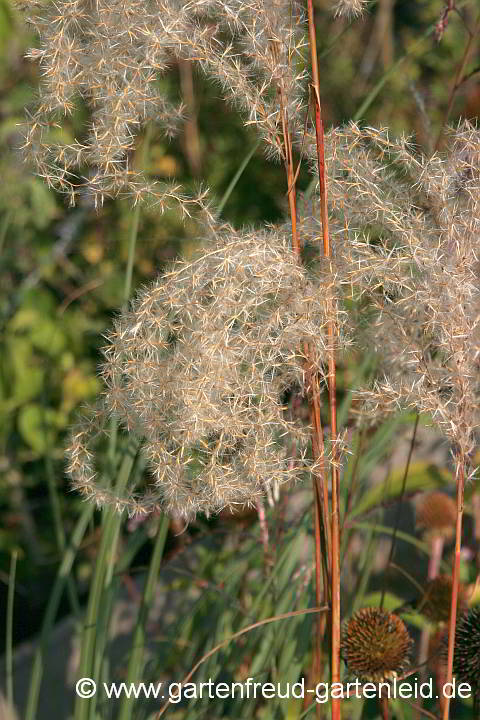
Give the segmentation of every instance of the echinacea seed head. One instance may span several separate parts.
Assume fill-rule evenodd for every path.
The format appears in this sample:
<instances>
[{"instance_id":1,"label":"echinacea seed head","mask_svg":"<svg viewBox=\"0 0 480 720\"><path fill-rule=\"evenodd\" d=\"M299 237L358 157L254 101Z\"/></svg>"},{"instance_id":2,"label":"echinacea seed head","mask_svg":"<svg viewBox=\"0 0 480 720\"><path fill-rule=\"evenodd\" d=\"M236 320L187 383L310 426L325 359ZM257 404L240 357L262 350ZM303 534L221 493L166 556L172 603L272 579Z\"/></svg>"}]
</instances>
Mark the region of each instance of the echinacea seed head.
<instances>
[{"instance_id":1,"label":"echinacea seed head","mask_svg":"<svg viewBox=\"0 0 480 720\"><path fill-rule=\"evenodd\" d=\"M447 540L452 539L456 523L456 505L453 499L448 495L442 492L431 492L422 495L418 498L416 506L416 526L422 529L431 536L440 536Z\"/></svg>"},{"instance_id":2,"label":"echinacea seed head","mask_svg":"<svg viewBox=\"0 0 480 720\"><path fill-rule=\"evenodd\" d=\"M455 674L459 680L470 684L475 695L480 694L480 607L478 606L471 609L460 618L457 622L453 668Z\"/></svg>"},{"instance_id":3,"label":"echinacea seed head","mask_svg":"<svg viewBox=\"0 0 480 720\"><path fill-rule=\"evenodd\" d=\"M417 610L434 623L447 623L450 617L452 588L452 580L451 576L445 575L441 575L427 582L424 593L417 606ZM467 608L467 597L465 585L459 584L457 604L457 612L461 615Z\"/></svg>"},{"instance_id":4,"label":"echinacea seed head","mask_svg":"<svg viewBox=\"0 0 480 720\"><path fill-rule=\"evenodd\" d=\"M343 630L341 652L349 671L363 682L382 682L394 679L405 670L409 663L409 656L411 648L413 642L403 621L396 615L380 608L374 607L368 607L359 610L346 623Z\"/></svg>"}]
</instances>

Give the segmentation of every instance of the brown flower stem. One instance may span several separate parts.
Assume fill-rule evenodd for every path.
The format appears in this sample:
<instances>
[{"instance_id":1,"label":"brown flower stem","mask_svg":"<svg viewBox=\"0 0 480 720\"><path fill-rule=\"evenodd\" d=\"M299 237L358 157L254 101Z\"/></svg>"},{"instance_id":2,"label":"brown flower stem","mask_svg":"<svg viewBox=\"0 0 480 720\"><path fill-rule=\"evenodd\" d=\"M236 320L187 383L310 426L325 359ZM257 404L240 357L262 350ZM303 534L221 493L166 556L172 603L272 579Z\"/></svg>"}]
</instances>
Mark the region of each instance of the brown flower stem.
<instances>
[{"instance_id":1,"label":"brown flower stem","mask_svg":"<svg viewBox=\"0 0 480 720\"><path fill-rule=\"evenodd\" d=\"M442 535L435 535L431 541L431 545L428 569L428 580L433 580L438 576L445 540ZM423 680L425 676L425 665L427 661L430 636L430 631L428 626L422 628L418 654L418 660L419 664L422 668L420 671L420 679ZM420 717L417 711L416 719ZM440 701L442 704L442 697Z\"/></svg>"},{"instance_id":2,"label":"brown flower stem","mask_svg":"<svg viewBox=\"0 0 480 720\"><path fill-rule=\"evenodd\" d=\"M392 564L396 543L396 540L401 517L401 505L405 497L406 487L411 461L413 454L420 416L418 412L416 415L415 422L406 463L405 466L400 496L398 500L397 510L388 559L385 570L386 573ZM386 590L386 581L382 588L382 593L380 603L380 607L383 608Z\"/></svg>"},{"instance_id":3,"label":"brown flower stem","mask_svg":"<svg viewBox=\"0 0 480 720\"><path fill-rule=\"evenodd\" d=\"M320 395L317 378L313 369L314 365L311 348L305 342L304 349L306 360L306 368L305 375L310 407L310 415L312 422L312 452L314 461L319 470L313 475L314 501L315 563L315 588L316 602L320 605L322 601L322 589L325 596L328 588L327 545L327 524L326 519L328 512L328 490L326 486L323 460L324 454L323 432L321 423L320 406ZM279 93L286 170L288 187L287 191L292 228L292 248L297 259L301 262L301 249L297 226L296 183L291 137L288 128L288 119L281 89ZM318 682L322 665L322 645L321 640L325 630L325 620L319 616L315 634L314 669L315 682ZM317 702L316 707L317 718L321 718L321 708ZM321 580L323 574L323 585Z\"/></svg>"},{"instance_id":4,"label":"brown flower stem","mask_svg":"<svg viewBox=\"0 0 480 720\"><path fill-rule=\"evenodd\" d=\"M383 696L379 698L379 702L382 718L382 720L389 720L388 702L388 698Z\"/></svg>"},{"instance_id":5,"label":"brown flower stem","mask_svg":"<svg viewBox=\"0 0 480 720\"><path fill-rule=\"evenodd\" d=\"M291 137L288 128L288 120L282 104L282 108L282 125L284 141L285 159L288 188L287 193L288 197L289 209L292 227L292 244L294 253L299 260L301 250L297 227L296 187L296 182L294 170L293 155Z\"/></svg>"},{"instance_id":6,"label":"brown flower stem","mask_svg":"<svg viewBox=\"0 0 480 720\"><path fill-rule=\"evenodd\" d=\"M340 612L340 533L339 510L339 476L337 452L336 384L335 347L336 330L334 322L334 301L332 296L328 297L329 306L329 319L327 328L328 338L328 387L329 395L332 457L331 461L332 475L331 534L331 683L340 682L340 641L341 635ZM315 126L320 195L320 210L322 226L324 257L331 258L331 252L329 232L324 140L324 131L320 98L320 87L313 4L312 0L307 0L310 50L311 54L312 78L315 112ZM341 720L341 698L332 698L332 720Z\"/></svg>"},{"instance_id":7,"label":"brown flower stem","mask_svg":"<svg viewBox=\"0 0 480 720\"><path fill-rule=\"evenodd\" d=\"M445 542L445 538L441 535L437 535L432 538L428 569L428 579L430 580L436 578L439 572Z\"/></svg>"},{"instance_id":8,"label":"brown flower stem","mask_svg":"<svg viewBox=\"0 0 480 720\"><path fill-rule=\"evenodd\" d=\"M476 37L480 31L480 15L479 13L473 31L469 31L469 38L465 48L464 53L456 72L455 78L450 91L448 102L435 146L435 152L439 150L446 125L452 109L456 94L465 79L465 69L470 57L474 42Z\"/></svg>"},{"instance_id":9,"label":"brown flower stem","mask_svg":"<svg viewBox=\"0 0 480 720\"><path fill-rule=\"evenodd\" d=\"M259 522L261 538L264 554L264 563L267 574L269 574L273 566L274 559L270 547L268 525L265 510L263 503L260 499L257 499L256 506L257 514Z\"/></svg>"},{"instance_id":10,"label":"brown flower stem","mask_svg":"<svg viewBox=\"0 0 480 720\"><path fill-rule=\"evenodd\" d=\"M310 413L312 428L312 451L315 462L319 463L320 469L312 474L314 500L315 532L315 592L317 605L321 605L322 599L321 587L326 601L329 594L329 575L331 564L330 553L331 543L329 538L328 507L328 490L325 480L323 431L321 423L318 382L310 367L307 367L307 385L310 389ZM325 633L327 616L323 614L317 618L315 633L315 648L313 669L314 683L319 682L323 674L323 660L322 645ZM316 703L316 718L323 717L320 704ZM308 358L308 347L306 343L305 350Z\"/></svg>"},{"instance_id":11,"label":"brown flower stem","mask_svg":"<svg viewBox=\"0 0 480 720\"><path fill-rule=\"evenodd\" d=\"M199 176L202 168L202 163L200 143L197 118L197 109L194 90L193 73L193 65L190 60L178 59L180 82L182 93L188 113L188 116L184 124L184 132L183 143L185 153L190 170L193 176Z\"/></svg>"},{"instance_id":12,"label":"brown flower stem","mask_svg":"<svg viewBox=\"0 0 480 720\"><path fill-rule=\"evenodd\" d=\"M323 434L320 410L320 391L316 374L313 354L309 345L305 342L304 349L306 361L305 377L310 409L310 416L312 423L312 453L316 468L313 478L314 499L315 565L315 588L316 600L319 604L322 599L322 590L325 597L328 592L328 575L329 577L327 540L328 534L328 489L325 479ZM297 259L301 262L301 249L297 226L296 183L298 173L295 172L291 138L288 128L288 119L282 89L278 88L280 106L286 170L288 187L287 191L292 228L292 248ZM314 668L315 680L319 680L322 663L322 640L325 629L325 619L318 618L315 635ZM321 708L317 702L316 707L317 718L321 718ZM323 585L320 583L323 574Z\"/></svg>"},{"instance_id":13,"label":"brown flower stem","mask_svg":"<svg viewBox=\"0 0 480 720\"><path fill-rule=\"evenodd\" d=\"M319 517L319 526L321 537L321 546L323 554L323 575L325 592L328 592L331 563L331 541L330 526L328 520L329 505L327 484L325 480L325 470L324 459L325 455L322 424L320 410L320 391L318 385L318 380L312 369L311 365L307 365L306 373L307 387L310 394L310 417L313 430L312 435L312 453L316 464L318 464L319 470L314 473L313 478L314 493L320 504L318 511ZM311 351L306 343L304 347L306 357L310 358Z\"/></svg>"},{"instance_id":14,"label":"brown flower stem","mask_svg":"<svg viewBox=\"0 0 480 720\"><path fill-rule=\"evenodd\" d=\"M465 456L460 452L457 456L457 510L455 552L452 577L452 595L449 626L448 641L448 657L447 664L446 683L451 683L453 675L453 666L455 639L458 600L462 530L464 502L465 468ZM449 720L450 697L445 697L445 704L443 710L443 720Z\"/></svg>"},{"instance_id":15,"label":"brown flower stem","mask_svg":"<svg viewBox=\"0 0 480 720\"><path fill-rule=\"evenodd\" d=\"M322 506L318 491L317 479L313 476L314 509L315 521L314 525L315 533L315 601L318 606L322 599L322 588L326 589L328 586L324 579L326 572L325 564L322 560L321 547L322 549L321 536L322 519L320 516L320 510ZM312 670L313 672L313 685L317 684L323 675L323 670L324 662L322 650L322 645L326 627L326 615L324 614L317 618L314 628L314 658ZM324 717L322 711L320 704L316 702L316 716L318 720ZM307 700L308 706L312 701ZM321 576L323 571L323 585Z\"/></svg>"}]
</instances>

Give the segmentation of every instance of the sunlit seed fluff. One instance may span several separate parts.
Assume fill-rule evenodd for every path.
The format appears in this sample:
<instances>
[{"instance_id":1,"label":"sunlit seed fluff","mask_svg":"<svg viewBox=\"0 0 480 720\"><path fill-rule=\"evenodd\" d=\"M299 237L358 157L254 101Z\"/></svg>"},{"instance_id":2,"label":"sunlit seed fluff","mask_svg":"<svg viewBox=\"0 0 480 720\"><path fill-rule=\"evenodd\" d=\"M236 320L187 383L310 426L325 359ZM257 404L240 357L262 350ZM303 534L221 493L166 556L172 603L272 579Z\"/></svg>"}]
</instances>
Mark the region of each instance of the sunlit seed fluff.
<instances>
[{"instance_id":1,"label":"sunlit seed fluff","mask_svg":"<svg viewBox=\"0 0 480 720\"><path fill-rule=\"evenodd\" d=\"M444 574L428 581L425 587L423 595L419 601L416 609L426 617L433 623L447 623L450 618L452 589L452 577ZM457 601L457 611L460 615L466 610L468 605L467 592L465 587L460 583Z\"/></svg>"},{"instance_id":2,"label":"sunlit seed fluff","mask_svg":"<svg viewBox=\"0 0 480 720\"><path fill-rule=\"evenodd\" d=\"M338 0L333 9L335 16L341 17L354 18L359 17L365 13L368 4L368 0Z\"/></svg>"},{"instance_id":3,"label":"sunlit seed fluff","mask_svg":"<svg viewBox=\"0 0 480 720\"><path fill-rule=\"evenodd\" d=\"M403 672L408 666L412 640L403 621L397 616L387 611L377 607L367 607L359 610L344 624L342 638L341 653L350 673L358 678L363 682L380 682L392 680Z\"/></svg>"},{"instance_id":4,"label":"sunlit seed fluff","mask_svg":"<svg viewBox=\"0 0 480 720\"><path fill-rule=\"evenodd\" d=\"M118 502L130 512L149 511L156 505L190 519L198 512L213 513L229 507L254 503L273 482L278 483L301 477L307 466L308 428L288 411L283 399L292 387L303 388L305 369L305 343L311 347L320 375L326 367L325 328L327 317L325 284L332 283L332 274L305 270L294 257L288 235L276 230L239 232L226 225L213 233L203 250L190 262L178 261L158 280L141 291L128 310L120 315L109 335L102 372L106 387L104 406L129 431L143 438L153 482L144 503L140 498ZM80 467L85 434L76 433L76 452L70 451L70 473L76 487L93 497L96 485L93 470ZM293 442L296 449L294 458L287 456Z\"/></svg>"},{"instance_id":5,"label":"sunlit seed fluff","mask_svg":"<svg viewBox=\"0 0 480 720\"><path fill-rule=\"evenodd\" d=\"M329 194L333 214L342 213L348 218L351 261L343 280L371 309L371 321L360 339L367 351L377 350L380 371L373 386L358 393L370 415L376 417L409 407L430 417L451 443L468 477L470 470L468 459L476 446L480 421L478 355L480 344L480 291L479 276L480 202L478 160L480 156L480 131L465 121L449 133L447 149L441 154L425 157L404 138L390 138L388 131L352 126L332 130L326 139L326 162L329 169ZM307 147L313 164L316 158L313 137Z\"/></svg>"},{"instance_id":6,"label":"sunlit seed fluff","mask_svg":"<svg viewBox=\"0 0 480 720\"><path fill-rule=\"evenodd\" d=\"M127 3L119 0L58 0L52 4L34 1L25 4L28 20L39 35L39 47L30 51L29 57L39 62L42 71L38 102L26 120L24 150L40 175L54 188L68 195L73 205L80 194L93 196L95 203L100 204L108 197L128 195L134 202L149 201L164 211L175 201L186 214L195 203L206 210L203 193L189 199L176 185L152 180L132 169L131 158L139 134L147 123L156 123L167 138L178 132L185 115L183 105L172 105L158 82L158 76L167 72L178 58L191 62L221 86L225 97L242 110L246 124L255 127L264 141L267 152L279 159L282 155L282 124L278 122L277 91L280 95L291 135L300 138L308 94L304 54L307 32L302 4L286 0L213 1L196 0L181 4L176 0L131 0ZM90 110L88 132L82 134L81 142L51 131L73 112L79 96Z\"/></svg>"}]
</instances>

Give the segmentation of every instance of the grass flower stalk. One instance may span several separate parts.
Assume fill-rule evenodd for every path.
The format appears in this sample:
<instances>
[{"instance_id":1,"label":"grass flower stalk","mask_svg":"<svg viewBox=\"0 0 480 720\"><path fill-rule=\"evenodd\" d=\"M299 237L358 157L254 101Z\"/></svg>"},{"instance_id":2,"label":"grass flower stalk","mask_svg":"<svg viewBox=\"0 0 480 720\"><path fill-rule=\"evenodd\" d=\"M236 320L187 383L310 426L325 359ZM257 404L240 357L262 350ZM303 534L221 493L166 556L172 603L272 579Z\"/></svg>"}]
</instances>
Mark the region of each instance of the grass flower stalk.
<instances>
[{"instance_id":1,"label":"grass flower stalk","mask_svg":"<svg viewBox=\"0 0 480 720\"><path fill-rule=\"evenodd\" d=\"M10 567L8 583L7 611L6 624L6 697L8 704L12 709L14 706L13 669L13 627L14 605L14 599L16 572L18 555L18 550L14 549L11 554Z\"/></svg>"},{"instance_id":2,"label":"grass flower stalk","mask_svg":"<svg viewBox=\"0 0 480 720\"><path fill-rule=\"evenodd\" d=\"M126 683L140 682L144 665L144 656L147 633L147 627L148 615L154 599L155 588L159 573L169 526L169 517L162 515L159 520L153 551L148 570L132 641L132 646L127 670ZM124 695L118 715L118 720L130 720L132 714L134 701Z\"/></svg>"},{"instance_id":3,"label":"grass flower stalk","mask_svg":"<svg viewBox=\"0 0 480 720\"><path fill-rule=\"evenodd\" d=\"M40 637L34 653L28 692L25 720L34 720L37 716L40 689L48 646L65 585L69 577L77 553L93 515L95 507L91 504L86 504L73 529L70 540L65 549L48 601L42 624Z\"/></svg>"},{"instance_id":4,"label":"grass flower stalk","mask_svg":"<svg viewBox=\"0 0 480 720\"><path fill-rule=\"evenodd\" d=\"M464 505L465 473L465 459L461 454L457 457L456 479L457 491L457 515L455 537L455 547L452 577L452 590L450 614L448 629L448 646L446 680L447 684L452 682L457 618L457 614L459 599L460 573L461 548L462 544L462 532ZM447 694L443 708L443 720L448 720L450 715L450 696Z\"/></svg>"},{"instance_id":5,"label":"grass flower stalk","mask_svg":"<svg viewBox=\"0 0 480 720\"><path fill-rule=\"evenodd\" d=\"M332 489L331 524L331 589L330 593L331 607L331 674L332 684L340 681L341 610L340 605L340 528L339 505L339 468L337 454L336 376L335 349L335 312L333 297L328 297L327 301L329 305L327 330L328 336L328 383L330 414L330 439L332 450L331 467ZM308 18L312 73L312 79L315 115L315 134L317 154L323 246L324 257L331 259L331 253L329 229L323 122L320 97L320 87L313 6L312 0L308 0ZM340 720L341 714L340 698L332 698L332 720Z\"/></svg>"},{"instance_id":6,"label":"grass flower stalk","mask_svg":"<svg viewBox=\"0 0 480 720\"><path fill-rule=\"evenodd\" d=\"M118 531L122 521L122 516L115 512L115 508L111 506L104 511L103 530L95 566L92 584L90 590L82 636L80 660L78 673L80 677L91 677L94 660L96 636L96 621L102 596L108 558L112 561L112 548L114 539L118 537ZM119 471L118 479L116 485L116 491L120 494L125 491L134 462L136 451L130 442L130 447L127 451ZM74 720L89 720L90 701L77 695L74 710Z\"/></svg>"}]
</instances>

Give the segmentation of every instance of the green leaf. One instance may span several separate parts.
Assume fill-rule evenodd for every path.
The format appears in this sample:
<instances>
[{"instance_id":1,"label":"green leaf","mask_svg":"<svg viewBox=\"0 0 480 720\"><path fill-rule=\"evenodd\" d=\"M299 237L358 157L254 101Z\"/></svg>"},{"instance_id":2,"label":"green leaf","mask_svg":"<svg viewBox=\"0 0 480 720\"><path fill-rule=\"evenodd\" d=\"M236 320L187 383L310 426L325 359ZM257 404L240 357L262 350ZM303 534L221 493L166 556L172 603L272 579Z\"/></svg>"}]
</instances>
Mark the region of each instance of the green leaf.
<instances>
[{"instance_id":1,"label":"green leaf","mask_svg":"<svg viewBox=\"0 0 480 720\"><path fill-rule=\"evenodd\" d=\"M81 402L89 398L95 397L97 393L101 391L101 384L99 379L93 373L89 374L83 367L73 367L65 376L62 383L62 409L66 412L68 412Z\"/></svg>"},{"instance_id":2,"label":"green leaf","mask_svg":"<svg viewBox=\"0 0 480 720\"><path fill-rule=\"evenodd\" d=\"M33 346L37 349L52 357L59 355L65 348L67 341L65 336L58 323L33 308L28 307L24 307L15 314L10 324L10 329L17 332L22 331L27 332Z\"/></svg>"},{"instance_id":3,"label":"green leaf","mask_svg":"<svg viewBox=\"0 0 480 720\"><path fill-rule=\"evenodd\" d=\"M397 500L401 495L405 468L401 468L390 475L387 488L382 484L378 484L365 492L362 497L350 511L349 520L364 514L381 505ZM453 481L452 475L448 470L439 468L435 465L425 462L420 462L411 465L405 488L405 495L409 495L417 492L437 489L452 485Z\"/></svg>"},{"instance_id":4,"label":"green leaf","mask_svg":"<svg viewBox=\"0 0 480 720\"><path fill-rule=\"evenodd\" d=\"M44 453L53 446L57 435L58 427L58 420L57 413L50 408L45 408L37 404L30 403L21 408L18 418L18 428L21 435L24 440L32 449L40 454Z\"/></svg>"},{"instance_id":5,"label":"green leaf","mask_svg":"<svg viewBox=\"0 0 480 720\"><path fill-rule=\"evenodd\" d=\"M31 218L36 228L41 229L47 227L52 220L58 215L58 211L54 195L49 190L45 183L41 182L38 178L32 178L29 184L30 197L30 201L32 208L32 214Z\"/></svg>"},{"instance_id":6,"label":"green leaf","mask_svg":"<svg viewBox=\"0 0 480 720\"><path fill-rule=\"evenodd\" d=\"M393 593L389 592L385 592L383 606L388 612L394 612L404 604L406 598L401 598ZM428 624L424 618L417 613L403 613L402 611L401 616L404 621L408 616L408 624L412 625L420 629L428 626ZM382 594L381 592L373 592L364 596L362 606L365 607L379 607L381 602ZM416 592L414 588L412 592Z\"/></svg>"},{"instance_id":7,"label":"green leaf","mask_svg":"<svg viewBox=\"0 0 480 720\"><path fill-rule=\"evenodd\" d=\"M15 407L22 404L38 395L43 386L45 374L44 369L35 364L32 345L26 338L18 337L11 337L7 339L7 355L12 359L13 369L12 383L10 396L11 400L11 404Z\"/></svg>"}]
</instances>

